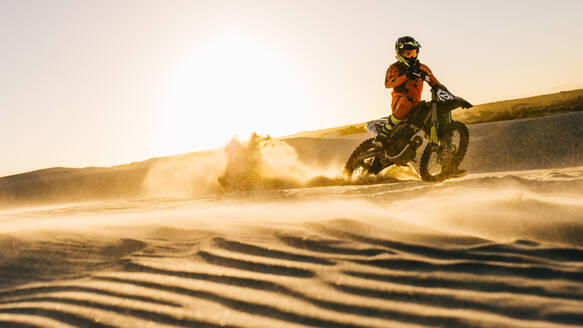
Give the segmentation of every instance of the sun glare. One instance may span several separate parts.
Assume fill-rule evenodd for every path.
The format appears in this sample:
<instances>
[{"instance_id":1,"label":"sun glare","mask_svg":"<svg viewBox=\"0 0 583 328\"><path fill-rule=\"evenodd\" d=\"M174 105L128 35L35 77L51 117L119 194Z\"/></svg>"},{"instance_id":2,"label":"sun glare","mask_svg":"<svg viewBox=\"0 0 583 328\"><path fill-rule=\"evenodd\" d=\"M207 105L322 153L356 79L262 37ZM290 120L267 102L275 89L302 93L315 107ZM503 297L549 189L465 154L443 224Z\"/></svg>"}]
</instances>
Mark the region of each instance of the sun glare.
<instances>
[{"instance_id":1,"label":"sun glare","mask_svg":"<svg viewBox=\"0 0 583 328\"><path fill-rule=\"evenodd\" d=\"M307 109L307 102L305 90L291 60L284 52L265 42L250 38L238 32L225 32L204 43L195 45L183 62L178 63L168 85L168 90L159 122L163 136L158 142L158 148L165 153L178 153L220 146L236 135L245 140L253 131L277 136L294 132L301 128L301 117L296 114Z\"/></svg>"}]
</instances>

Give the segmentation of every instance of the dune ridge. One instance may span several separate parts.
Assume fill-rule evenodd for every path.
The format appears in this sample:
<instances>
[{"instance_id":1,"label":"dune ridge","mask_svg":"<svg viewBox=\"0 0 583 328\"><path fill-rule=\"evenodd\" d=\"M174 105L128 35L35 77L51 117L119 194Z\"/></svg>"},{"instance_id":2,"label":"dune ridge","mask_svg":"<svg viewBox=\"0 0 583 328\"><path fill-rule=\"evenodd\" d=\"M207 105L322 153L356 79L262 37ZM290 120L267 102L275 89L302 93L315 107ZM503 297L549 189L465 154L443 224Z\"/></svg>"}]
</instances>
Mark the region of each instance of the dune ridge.
<instances>
[{"instance_id":1,"label":"dune ridge","mask_svg":"<svg viewBox=\"0 0 583 328\"><path fill-rule=\"evenodd\" d=\"M352 134L341 137L314 138L302 136L280 139L252 136L251 142L232 141L224 148L204 152L154 159L138 163L110 168L93 168L77 169L55 168L0 178L0 208L21 207L40 205L92 201L138 199L157 197L188 197L244 190L250 190L381 183L416 180L415 176L402 170L393 170L381 176L359 181L348 181L341 176L342 167L352 150L370 134ZM473 173L577 167L583 163L583 139L578 128L583 125L583 111L536 118L470 125L471 142L462 167Z\"/></svg>"}]
</instances>

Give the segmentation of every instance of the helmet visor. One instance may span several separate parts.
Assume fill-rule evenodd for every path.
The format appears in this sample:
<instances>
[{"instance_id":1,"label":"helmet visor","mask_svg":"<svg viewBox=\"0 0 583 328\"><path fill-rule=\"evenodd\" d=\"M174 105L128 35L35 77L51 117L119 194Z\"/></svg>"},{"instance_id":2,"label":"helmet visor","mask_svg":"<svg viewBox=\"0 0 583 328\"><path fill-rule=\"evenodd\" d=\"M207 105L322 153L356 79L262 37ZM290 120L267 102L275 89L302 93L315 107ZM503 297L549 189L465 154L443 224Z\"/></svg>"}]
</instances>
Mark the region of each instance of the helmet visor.
<instances>
[{"instance_id":1,"label":"helmet visor","mask_svg":"<svg viewBox=\"0 0 583 328\"><path fill-rule=\"evenodd\" d=\"M415 41L407 41L409 42L402 43L399 48L402 50L407 50L418 49L419 47L419 43Z\"/></svg>"}]
</instances>

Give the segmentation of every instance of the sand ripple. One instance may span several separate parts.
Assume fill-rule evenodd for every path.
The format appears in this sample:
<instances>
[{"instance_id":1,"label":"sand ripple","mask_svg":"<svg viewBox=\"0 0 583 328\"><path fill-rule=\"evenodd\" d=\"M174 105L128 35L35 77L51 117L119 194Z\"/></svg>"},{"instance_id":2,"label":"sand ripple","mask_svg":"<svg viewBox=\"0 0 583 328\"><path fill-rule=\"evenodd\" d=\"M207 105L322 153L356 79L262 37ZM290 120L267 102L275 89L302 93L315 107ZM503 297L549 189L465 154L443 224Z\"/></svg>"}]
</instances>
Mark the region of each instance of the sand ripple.
<instances>
[{"instance_id":1,"label":"sand ripple","mask_svg":"<svg viewBox=\"0 0 583 328\"><path fill-rule=\"evenodd\" d=\"M583 322L583 257L580 249L548 246L523 241L506 244L483 241L472 247L440 247L375 238L342 228L338 221L304 225L304 232L273 229L270 235L262 234L260 239L254 238L252 230L237 233L237 237L222 234L193 243L187 251L178 239L175 246L184 251L173 257L159 256L159 248L171 250L173 240L159 240L146 236L140 241L119 240L108 246L87 243L84 248L64 240L43 243L44 249L28 247L28 258L35 258L36 274L22 271L26 259L19 259L23 266L15 271L4 266L3 277L5 287L0 293L0 325L8 327L337 327L443 326L452 327L551 327L576 326ZM84 252L88 246L122 256L93 260L92 269L86 265L93 253ZM40 255L69 262L47 275L48 264L36 261ZM129 252L110 251L123 244ZM352 221L342 223L346 226L364 224ZM183 234L192 236L196 232L184 230Z\"/></svg>"},{"instance_id":2,"label":"sand ripple","mask_svg":"<svg viewBox=\"0 0 583 328\"><path fill-rule=\"evenodd\" d=\"M131 211L118 204L101 204L92 210L87 204L56 213L54 209L1 216L6 233L0 237L0 327L411 327L580 327L583 322L583 251L581 247L580 174L546 172L532 177L524 175L477 176L441 184L409 183L278 191L271 194L236 194L230 200L210 199L186 201L153 200ZM16 229L15 222L35 225L38 230ZM44 221L56 224L40 230ZM445 210L457 206L458 211Z\"/></svg>"}]
</instances>

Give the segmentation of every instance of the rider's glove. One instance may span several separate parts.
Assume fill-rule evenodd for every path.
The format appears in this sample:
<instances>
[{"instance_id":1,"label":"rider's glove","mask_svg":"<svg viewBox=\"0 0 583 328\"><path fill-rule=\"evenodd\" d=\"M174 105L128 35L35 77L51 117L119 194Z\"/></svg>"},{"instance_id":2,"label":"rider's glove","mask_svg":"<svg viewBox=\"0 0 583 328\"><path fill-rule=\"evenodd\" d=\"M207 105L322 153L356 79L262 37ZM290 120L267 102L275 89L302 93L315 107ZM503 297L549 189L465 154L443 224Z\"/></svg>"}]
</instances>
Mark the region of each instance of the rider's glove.
<instances>
[{"instance_id":1,"label":"rider's glove","mask_svg":"<svg viewBox=\"0 0 583 328\"><path fill-rule=\"evenodd\" d=\"M412 80L413 80L417 79L417 75L416 77L413 71L414 70L408 70L405 74L407 78L407 79Z\"/></svg>"},{"instance_id":2,"label":"rider's glove","mask_svg":"<svg viewBox=\"0 0 583 328\"><path fill-rule=\"evenodd\" d=\"M409 69L406 73L407 78L413 80L418 79L425 80L425 78L427 75L423 70L416 68L418 69Z\"/></svg>"}]
</instances>

